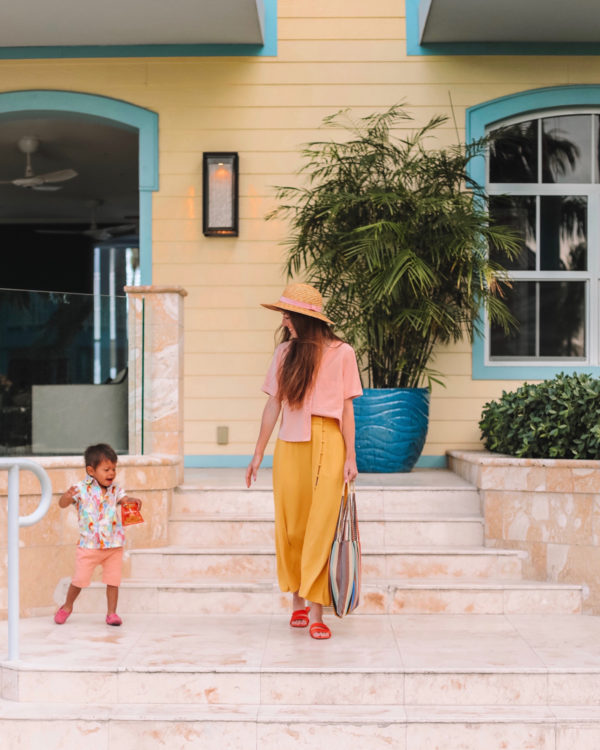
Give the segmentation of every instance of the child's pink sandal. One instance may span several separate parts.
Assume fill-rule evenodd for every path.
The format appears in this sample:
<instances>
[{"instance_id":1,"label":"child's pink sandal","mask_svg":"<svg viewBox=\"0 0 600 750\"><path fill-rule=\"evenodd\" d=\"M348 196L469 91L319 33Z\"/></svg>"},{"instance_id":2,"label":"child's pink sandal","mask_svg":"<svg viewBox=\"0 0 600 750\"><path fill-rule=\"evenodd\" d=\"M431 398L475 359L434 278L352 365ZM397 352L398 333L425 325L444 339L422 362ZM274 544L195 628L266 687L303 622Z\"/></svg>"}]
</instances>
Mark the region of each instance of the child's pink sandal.
<instances>
[{"instance_id":1,"label":"child's pink sandal","mask_svg":"<svg viewBox=\"0 0 600 750\"><path fill-rule=\"evenodd\" d=\"M70 616L71 612L67 611L61 607L54 615L54 619L55 623L61 625L65 623L69 616Z\"/></svg>"},{"instance_id":2,"label":"child's pink sandal","mask_svg":"<svg viewBox=\"0 0 600 750\"><path fill-rule=\"evenodd\" d=\"M106 616L106 624L114 626L120 626L122 623L122 619L115 613L113 613Z\"/></svg>"}]
</instances>

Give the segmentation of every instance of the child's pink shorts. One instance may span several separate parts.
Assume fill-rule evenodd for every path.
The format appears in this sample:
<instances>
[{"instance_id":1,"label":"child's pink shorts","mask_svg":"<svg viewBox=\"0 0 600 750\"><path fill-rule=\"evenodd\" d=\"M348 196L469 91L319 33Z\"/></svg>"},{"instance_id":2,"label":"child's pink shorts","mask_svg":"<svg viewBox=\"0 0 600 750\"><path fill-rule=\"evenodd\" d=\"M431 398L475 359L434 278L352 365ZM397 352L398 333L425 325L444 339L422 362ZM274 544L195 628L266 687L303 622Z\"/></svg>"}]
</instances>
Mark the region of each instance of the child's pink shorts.
<instances>
[{"instance_id":1,"label":"child's pink shorts","mask_svg":"<svg viewBox=\"0 0 600 750\"><path fill-rule=\"evenodd\" d=\"M83 588L89 586L91 581L92 575L97 566L101 565L103 569L102 582L108 585L119 586L121 582L122 561L123 555L123 548L119 547L106 549L90 549L78 547L77 549L75 573L71 583L76 587Z\"/></svg>"}]
</instances>

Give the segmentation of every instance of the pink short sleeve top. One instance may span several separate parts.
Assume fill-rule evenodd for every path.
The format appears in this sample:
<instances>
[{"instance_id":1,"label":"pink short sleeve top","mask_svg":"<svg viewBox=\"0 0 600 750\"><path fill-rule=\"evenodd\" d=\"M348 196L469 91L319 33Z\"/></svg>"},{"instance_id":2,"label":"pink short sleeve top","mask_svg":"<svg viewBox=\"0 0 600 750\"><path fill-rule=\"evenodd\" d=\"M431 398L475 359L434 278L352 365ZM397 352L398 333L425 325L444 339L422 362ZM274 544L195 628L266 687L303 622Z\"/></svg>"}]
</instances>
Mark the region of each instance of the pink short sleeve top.
<instances>
[{"instance_id":1,"label":"pink short sleeve top","mask_svg":"<svg viewBox=\"0 0 600 750\"><path fill-rule=\"evenodd\" d=\"M345 399L352 398L363 395L355 353L349 344L342 342L332 342L325 350L317 374L314 385L305 398L301 408L291 409L285 401L282 405L282 418L279 434L281 440L293 442L309 441L311 437L311 415L317 415L337 419L342 429L342 413ZM276 397L278 390L277 376L282 359L289 346L289 342L284 342L277 347L262 387L263 392Z\"/></svg>"}]
</instances>

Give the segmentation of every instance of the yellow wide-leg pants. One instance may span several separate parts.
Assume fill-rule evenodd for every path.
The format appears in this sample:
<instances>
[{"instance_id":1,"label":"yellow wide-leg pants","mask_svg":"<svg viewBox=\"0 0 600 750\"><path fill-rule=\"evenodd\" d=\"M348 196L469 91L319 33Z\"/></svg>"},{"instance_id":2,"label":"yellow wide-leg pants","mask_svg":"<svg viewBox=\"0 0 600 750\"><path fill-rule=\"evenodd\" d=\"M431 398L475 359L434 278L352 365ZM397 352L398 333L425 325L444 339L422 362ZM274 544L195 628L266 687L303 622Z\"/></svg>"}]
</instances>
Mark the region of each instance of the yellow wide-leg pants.
<instances>
[{"instance_id":1,"label":"yellow wide-leg pants","mask_svg":"<svg viewBox=\"0 0 600 750\"><path fill-rule=\"evenodd\" d=\"M274 454L273 477L275 508L275 537L278 580L281 591L299 592L300 596L312 602L327 606L331 604L328 573L329 556L337 522L343 485L343 471L345 459L345 445L337 420L325 417L312 416L311 440L306 442L277 441Z\"/></svg>"}]
</instances>

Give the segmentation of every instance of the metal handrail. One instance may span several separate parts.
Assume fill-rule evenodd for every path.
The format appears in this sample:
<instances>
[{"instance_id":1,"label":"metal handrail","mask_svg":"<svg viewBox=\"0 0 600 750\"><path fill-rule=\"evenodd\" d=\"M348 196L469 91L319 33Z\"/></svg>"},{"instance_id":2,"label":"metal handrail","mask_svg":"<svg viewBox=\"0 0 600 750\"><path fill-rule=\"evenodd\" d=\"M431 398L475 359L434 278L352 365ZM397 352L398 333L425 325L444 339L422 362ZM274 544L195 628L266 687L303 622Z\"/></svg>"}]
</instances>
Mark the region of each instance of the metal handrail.
<instances>
[{"instance_id":1,"label":"metal handrail","mask_svg":"<svg viewBox=\"0 0 600 750\"><path fill-rule=\"evenodd\" d=\"M24 526L30 526L41 520L47 512L51 502L52 490L50 479L43 467L28 458L0 458L0 470L8 470L8 507L7 542L8 550L8 660L15 660L19 659L19 616L20 612L19 595L19 527ZM41 500L35 511L24 517L19 516L19 473L21 469L31 471L39 479L41 487Z\"/></svg>"}]
</instances>

